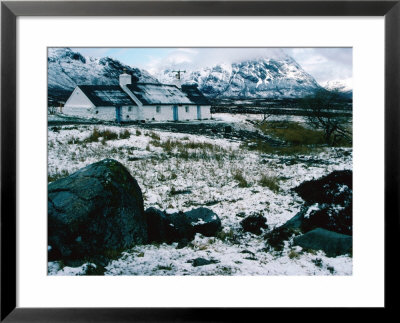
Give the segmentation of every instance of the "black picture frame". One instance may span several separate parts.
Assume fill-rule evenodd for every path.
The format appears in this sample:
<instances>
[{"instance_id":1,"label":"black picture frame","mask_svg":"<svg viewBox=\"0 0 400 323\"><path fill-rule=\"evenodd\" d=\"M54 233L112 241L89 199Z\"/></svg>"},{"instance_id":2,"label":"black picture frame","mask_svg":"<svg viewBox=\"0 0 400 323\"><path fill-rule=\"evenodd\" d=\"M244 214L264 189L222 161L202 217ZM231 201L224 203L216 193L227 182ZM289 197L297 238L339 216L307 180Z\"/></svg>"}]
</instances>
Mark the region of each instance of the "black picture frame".
<instances>
[{"instance_id":1,"label":"black picture frame","mask_svg":"<svg viewBox=\"0 0 400 323\"><path fill-rule=\"evenodd\" d=\"M232 309L136 308L16 308L17 293L16 288L16 165L17 161L16 150L16 19L20 16L384 16L385 22L385 187L385 310L393 309L396 305L395 296L391 296L391 290L398 286L399 279L394 262L398 254L398 246L395 242L399 235L399 151L400 69L400 0L390 1L380 1L103 1L99 2L81 1L62 2L52 1L34 2L14 1L5 1L1 3L1 321L10 322L86 322L90 321L103 322L145 322L220 321L236 321L244 314L254 316L263 313L248 313L243 309ZM264 309L249 309L246 311L259 312Z\"/></svg>"}]
</instances>

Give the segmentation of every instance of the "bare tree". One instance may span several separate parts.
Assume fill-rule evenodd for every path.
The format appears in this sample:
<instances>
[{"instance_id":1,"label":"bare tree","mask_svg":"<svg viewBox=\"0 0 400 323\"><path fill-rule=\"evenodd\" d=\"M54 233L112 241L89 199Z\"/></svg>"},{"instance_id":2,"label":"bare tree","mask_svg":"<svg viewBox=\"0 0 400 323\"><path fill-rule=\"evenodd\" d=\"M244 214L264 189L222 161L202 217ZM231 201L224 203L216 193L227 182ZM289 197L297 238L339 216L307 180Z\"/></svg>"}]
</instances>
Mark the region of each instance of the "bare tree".
<instances>
[{"instance_id":1,"label":"bare tree","mask_svg":"<svg viewBox=\"0 0 400 323\"><path fill-rule=\"evenodd\" d=\"M349 128L351 122L351 118L344 108L348 103L343 98L339 92L332 92L325 90L320 90L313 95L303 99L302 104L307 111L307 120L309 125L316 129L323 131L326 143L330 145L335 145L339 139L344 139L350 143L352 142L352 136L351 131ZM341 111L332 111L334 110L343 110Z\"/></svg>"}]
</instances>

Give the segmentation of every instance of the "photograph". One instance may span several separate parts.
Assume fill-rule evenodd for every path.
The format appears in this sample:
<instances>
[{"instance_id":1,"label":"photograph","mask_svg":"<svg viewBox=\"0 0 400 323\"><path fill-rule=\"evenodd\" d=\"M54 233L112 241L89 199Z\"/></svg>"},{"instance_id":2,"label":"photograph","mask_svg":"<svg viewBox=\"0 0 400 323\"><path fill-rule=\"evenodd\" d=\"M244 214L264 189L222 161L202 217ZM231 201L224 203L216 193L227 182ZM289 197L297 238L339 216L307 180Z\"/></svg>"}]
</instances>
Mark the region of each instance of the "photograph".
<instances>
[{"instance_id":1,"label":"photograph","mask_svg":"<svg viewBox=\"0 0 400 323\"><path fill-rule=\"evenodd\" d=\"M54 276L304 276L353 276L353 47L47 47L47 276Z\"/></svg>"}]
</instances>

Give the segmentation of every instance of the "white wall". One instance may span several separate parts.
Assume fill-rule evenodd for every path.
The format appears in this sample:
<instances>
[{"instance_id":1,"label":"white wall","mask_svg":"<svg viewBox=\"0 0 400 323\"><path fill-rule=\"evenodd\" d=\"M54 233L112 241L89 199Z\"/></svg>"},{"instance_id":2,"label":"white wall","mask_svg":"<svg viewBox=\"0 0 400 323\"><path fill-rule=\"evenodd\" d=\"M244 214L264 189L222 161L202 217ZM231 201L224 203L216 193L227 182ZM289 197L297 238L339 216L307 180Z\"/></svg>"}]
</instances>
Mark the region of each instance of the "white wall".
<instances>
[{"instance_id":1,"label":"white wall","mask_svg":"<svg viewBox=\"0 0 400 323\"><path fill-rule=\"evenodd\" d=\"M142 113L138 113L140 117L139 120L153 121L151 120L160 121L173 121L173 105L160 105L160 112L156 112L156 106L143 106L141 109ZM193 105L182 105L178 107L178 121L197 120L197 106ZM201 106L201 119L210 119L211 117L210 110L210 106ZM188 107L188 111L186 113L186 107Z\"/></svg>"},{"instance_id":2,"label":"white wall","mask_svg":"<svg viewBox=\"0 0 400 323\"><path fill-rule=\"evenodd\" d=\"M71 95L63 109L63 114L84 118L94 118L107 121L116 121L116 114L115 107L95 107L82 91L77 87ZM125 106L121 107L121 121L133 121L137 120L154 121L173 121L173 105L160 105L160 112L157 112L157 106L144 106L140 107L136 106ZM182 105L178 107L178 121L197 120L197 106L193 105ZM211 119L210 106L201 106L201 119ZM186 107L188 107L188 111L186 111Z\"/></svg>"},{"instance_id":3,"label":"white wall","mask_svg":"<svg viewBox=\"0 0 400 323\"><path fill-rule=\"evenodd\" d=\"M115 107L112 106L108 107L100 107L90 108L70 106L65 106L63 109L63 114L69 115L70 116L74 116L82 118L93 118L106 121L114 121L116 120L116 116Z\"/></svg>"},{"instance_id":4,"label":"white wall","mask_svg":"<svg viewBox=\"0 0 400 323\"><path fill-rule=\"evenodd\" d=\"M140 108L136 106L123 106L121 109L121 120L124 121L128 121L141 120L140 115L141 115Z\"/></svg>"},{"instance_id":5,"label":"white wall","mask_svg":"<svg viewBox=\"0 0 400 323\"><path fill-rule=\"evenodd\" d=\"M202 120L207 119L211 119L211 114L210 110L211 106L201 106L201 118Z\"/></svg>"},{"instance_id":6,"label":"white wall","mask_svg":"<svg viewBox=\"0 0 400 323\"><path fill-rule=\"evenodd\" d=\"M69 98L65 104L65 107L79 107L90 108L95 107L93 103L89 100L87 96L83 93L79 87L76 87Z\"/></svg>"},{"instance_id":7,"label":"white wall","mask_svg":"<svg viewBox=\"0 0 400 323\"><path fill-rule=\"evenodd\" d=\"M178 106L178 120L181 121L196 120L197 118L197 106L185 105L181 105L183 106ZM186 113L186 107L188 111Z\"/></svg>"}]
</instances>

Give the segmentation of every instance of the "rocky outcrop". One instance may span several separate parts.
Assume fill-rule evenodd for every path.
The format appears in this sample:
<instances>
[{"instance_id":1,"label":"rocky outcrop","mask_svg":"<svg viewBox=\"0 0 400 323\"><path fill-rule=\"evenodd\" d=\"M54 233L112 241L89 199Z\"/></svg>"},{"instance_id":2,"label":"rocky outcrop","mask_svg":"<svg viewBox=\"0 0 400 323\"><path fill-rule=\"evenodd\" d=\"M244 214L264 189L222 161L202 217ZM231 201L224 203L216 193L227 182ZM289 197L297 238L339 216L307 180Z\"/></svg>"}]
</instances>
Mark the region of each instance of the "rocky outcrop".
<instances>
[{"instance_id":1,"label":"rocky outcrop","mask_svg":"<svg viewBox=\"0 0 400 323\"><path fill-rule=\"evenodd\" d=\"M306 203L305 206L299 214L295 216L297 222L303 232L307 232L319 227L332 231L348 235L352 235L352 171L348 170L342 171L335 171L330 174L319 179L304 182L294 189ZM294 218L291 222L286 225L287 227L294 222Z\"/></svg>"},{"instance_id":2,"label":"rocky outcrop","mask_svg":"<svg viewBox=\"0 0 400 323\"><path fill-rule=\"evenodd\" d=\"M299 245L309 249L324 250L327 254L332 255L347 253L351 249L352 233L352 171L348 170L343 171L335 171L319 179L304 182L294 189L305 202L299 213L280 227L266 234L265 238L270 246L277 250L282 250L285 241L294 235L304 234L293 239ZM316 239L312 244L311 240L315 238Z\"/></svg>"},{"instance_id":3,"label":"rocky outcrop","mask_svg":"<svg viewBox=\"0 0 400 323\"><path fill-rule=\"evenodd\" d=\"M135 244L141 244L147 242L147 224L144 216L142 192L137 182L123 165L113 159L106 159L90 165L65 178L56 181L48 185L48 228L49 260L64 259L62 260L91 259L99 255L106 256L128 248Z\"/></svg>"}]
</instances>

